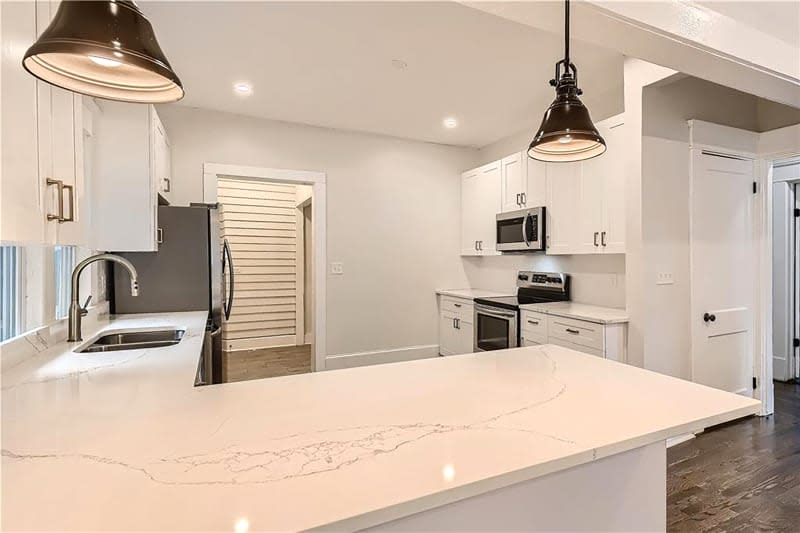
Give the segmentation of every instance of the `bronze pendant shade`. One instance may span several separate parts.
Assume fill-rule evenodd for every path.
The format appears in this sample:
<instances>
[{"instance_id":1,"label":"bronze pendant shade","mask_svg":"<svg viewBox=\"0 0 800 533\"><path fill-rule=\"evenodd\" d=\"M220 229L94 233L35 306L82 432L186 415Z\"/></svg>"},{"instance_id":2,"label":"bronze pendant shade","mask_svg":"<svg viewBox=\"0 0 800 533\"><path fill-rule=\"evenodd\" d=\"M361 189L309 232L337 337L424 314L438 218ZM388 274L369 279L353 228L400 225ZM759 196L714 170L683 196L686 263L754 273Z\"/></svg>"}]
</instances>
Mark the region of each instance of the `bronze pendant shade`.
<instances>
[{"instance_id":1,"label":"bronze pendant shade","mask_svg":"<svg viewBox=\"0 0 800 533\"><path fill-rule=\"evenodd\" d=\"M592 122L588 110L581 101L579 97L582 93L577 84L577 68L569 61L569 0L565 1L565 59L556 63L555 76L549 83L556 88L556 97L545 113L541 124L528 149L528 155L534 159L550 162L566 162L584 160L604 154L606 147L605 142Z\"/></svg>"},{"instance_id":2,"label":"bronze pendant shade","mask_svg":"<svg viewBox=\"0 0 800 533\"><path fill-rule=\"evenodd\" d=\"M180 80L171 67L157 41L151 25L132 0L81 1L63 0L49 26L27 51L23 60L23 66L32 75L56 86L91 96L114 100L139 103L165 103L180 100L185 94Z\"/></svg>"}]
</instances>

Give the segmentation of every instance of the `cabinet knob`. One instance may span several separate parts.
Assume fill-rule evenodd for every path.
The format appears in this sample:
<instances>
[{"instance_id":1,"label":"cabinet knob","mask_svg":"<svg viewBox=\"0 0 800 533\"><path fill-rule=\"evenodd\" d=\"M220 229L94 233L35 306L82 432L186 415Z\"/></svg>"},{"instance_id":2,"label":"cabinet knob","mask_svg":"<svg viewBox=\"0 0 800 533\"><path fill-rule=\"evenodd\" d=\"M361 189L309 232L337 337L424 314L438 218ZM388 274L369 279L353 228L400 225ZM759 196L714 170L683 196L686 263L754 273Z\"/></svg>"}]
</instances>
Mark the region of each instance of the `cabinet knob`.
<instances>
[{"instance_id":1,"label":"cabinet knob","mask_svg":"<svg viewBox=\"0 0 800 533\"><path fill-rule=\"evenodd\" d=\"M716 316L714 314L710 314L706 312L705 314L704 312L703 318L704 322L708 323L709 322L713 322L716 320Z\"/></svg>"}]
</instances>

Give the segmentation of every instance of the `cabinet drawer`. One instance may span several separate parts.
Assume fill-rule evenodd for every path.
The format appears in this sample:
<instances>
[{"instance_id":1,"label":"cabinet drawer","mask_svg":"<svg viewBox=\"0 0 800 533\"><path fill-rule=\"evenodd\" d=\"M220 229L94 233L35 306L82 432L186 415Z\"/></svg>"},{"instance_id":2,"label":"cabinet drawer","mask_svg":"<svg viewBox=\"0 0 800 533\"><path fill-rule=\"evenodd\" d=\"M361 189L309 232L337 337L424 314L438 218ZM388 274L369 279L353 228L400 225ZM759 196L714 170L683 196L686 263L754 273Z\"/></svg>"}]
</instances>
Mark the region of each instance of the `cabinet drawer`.
<instances>
[{"instance_id":1,"label":"cabinet drawer","mask_svg":"<svg viewBox=\"0 0 800 533\"><path fill-rule=\"evenodd\" d=\"M598 350L602 353L604 350L604 333L602 325L584 321L552 316L548 316L548 339L558 339L582 346Z\"/></svg>"},{"instance_id":2,"label":"cabinet drawer","mask_svg":"<svg viewBox=\"0 0 800 533\"><path fill-rule=\"evenodd\" d=\"M529 346L547 344L548 342L546 335L539 335L523 331L520 338L520 343L522 347Z\"/></svg>"},{"instance_id":3,"label":"cabinet drawer","mask_svg":"<svg viewBox=\"0 0 800 533\"><path fill-rule=\"evenodd\" d=\"M463 322L471 324L474 322L473 316L474 314L474 303L470 300L463 299L445 296L442 296L440 303L440 312L444 312L452 314Z\"/></svg>"},{"instance_id":4,"label":"cabinet drawer","mask_svg":"<svg viewBox=\"0 0 800 533\"><path fill-rule=\"evenodd\" d=\"M599 357L606 357L603 351L560 339L551 337L548 340L550 345L551 344L571 349L576 351Z\"/></svg>"},{"instance_id":5,"label":"cabinet drawer","mask_svg":"<svg viewBox=\"0 0 800 533\"><path fill-rule=\"evenodd\" d=\"M547 315L537 312L522 310L520 316L520 329L521 333L531 337L541 337L546 338L547 334Z\"/></svg>"}]
</instances>

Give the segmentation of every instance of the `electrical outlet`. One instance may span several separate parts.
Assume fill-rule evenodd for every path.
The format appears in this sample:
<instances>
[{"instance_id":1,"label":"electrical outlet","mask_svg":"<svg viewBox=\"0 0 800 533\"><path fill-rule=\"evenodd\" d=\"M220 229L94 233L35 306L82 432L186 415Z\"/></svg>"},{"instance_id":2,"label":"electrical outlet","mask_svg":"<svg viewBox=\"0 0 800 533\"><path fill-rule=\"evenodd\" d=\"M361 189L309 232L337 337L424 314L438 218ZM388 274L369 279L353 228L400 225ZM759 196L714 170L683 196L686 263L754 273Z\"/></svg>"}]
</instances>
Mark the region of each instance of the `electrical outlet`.
<instances>
[{"instance_id":1,"label":"electrical outlet","mask_svg":"<svg viewBox=\"0 0 800 533\"><path fill-rule=\"evenodd\" d=\"M669 285L674 284L674 280L672 272L659 272L657 275L656 285Z\"/></svg>"},{"instance_id":2,"label":"electrical outlet","mask_svg":"<svg viewBox=\"0 0 800 533\"><path fill-rule=\"evenodd\" d=\"M338 275L342 275L343 273L343 263L341 262L332 262L331 265L331 274Z\"/></svg>"}]
</instances>

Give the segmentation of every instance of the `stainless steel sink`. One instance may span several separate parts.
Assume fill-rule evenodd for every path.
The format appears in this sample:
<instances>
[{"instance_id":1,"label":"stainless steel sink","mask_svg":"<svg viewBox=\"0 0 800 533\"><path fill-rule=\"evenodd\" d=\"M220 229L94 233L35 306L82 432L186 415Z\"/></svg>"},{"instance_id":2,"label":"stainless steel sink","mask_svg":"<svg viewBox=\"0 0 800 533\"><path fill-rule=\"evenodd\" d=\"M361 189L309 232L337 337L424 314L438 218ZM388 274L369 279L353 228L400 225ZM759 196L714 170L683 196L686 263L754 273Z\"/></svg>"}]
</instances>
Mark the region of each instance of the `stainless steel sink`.
<instances>
[{"instance_id":1,"label":"stainless steel sink","mask_svg":"<svg viewBox=\"0 0 800 533\"><path fill-rule=\"evenodd\" d=\"M125 350L152 348L170 346L178 344L184 335L185 330L175 329L165 329L163 330L130 332L108 333L98 338L90 344L78 350L79 353L90 353Z\"/></svg>"}]
</instances>

